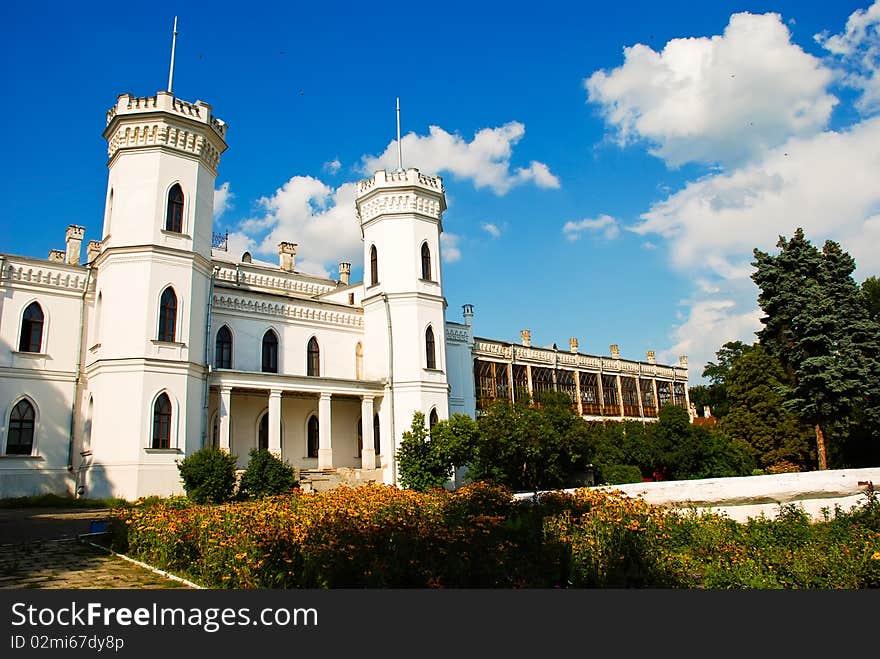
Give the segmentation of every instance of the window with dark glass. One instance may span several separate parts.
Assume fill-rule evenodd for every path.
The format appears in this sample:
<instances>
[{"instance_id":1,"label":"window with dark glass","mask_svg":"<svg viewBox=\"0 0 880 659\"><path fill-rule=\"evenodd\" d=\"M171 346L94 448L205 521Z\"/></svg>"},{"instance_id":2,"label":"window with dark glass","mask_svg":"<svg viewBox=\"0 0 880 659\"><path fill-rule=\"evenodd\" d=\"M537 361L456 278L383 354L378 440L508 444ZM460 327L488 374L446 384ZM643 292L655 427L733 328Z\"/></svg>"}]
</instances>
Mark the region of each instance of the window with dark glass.
<instances>
[{"instance_id":1,"label":"window with dark glass","mask_svg":"<svg viewBox=\"0 0 880 659\"><path fill-rule=\"evenodd\" d=\"M158 341L164 341L171 342L175 341L175 328L176 322L177 300L173 288L169 287L163 291L160 301L160 307L158 337Z\"/></svg>"},{"instance_id":2,"label":"window with dark glass","mask_svg":"<svg viewBox=\"0 0 880 659\"><path fill-rule=\"evenodd\" d=\"M23 315L19 345L19 351L39 353L41 351L44 316L40 305L36 302L32 302L25 310Z\"/></svg>"},{"instance_id":3,"label":"window with dark glass","mask_svg":"<svg viewBox=\"0 0 880 659\"><path fill-rule=\"evenodd\" d=\"M268 450L269 444L269 414L267 413L262 416L258 430L258 448L262 450Z\"/></svg>"},{"instance_id":4,"label":"window with dark glass","mask_svg":"<svg viewBox=\"0 0 880 659\"><path fill-rule=\"evenodd\" d=\"M307 354L307 375L312 376L320 376L320 351L318 343L315 337L312 337L308 343Z\"/></svg>"},{"instance_id":5,"label":"window with dark glass","mask_svg":"<svg viewBox=\"0 0 880 659\"><path fill-rule=\"evenodd\" d=\"M437 414L436 408L432 408L429 417L429 430L432 430L439 421L438 412Z\"/></svg>"},{"instance_id":6,"label":"window with dark glass","mask_svg":"<svg viewBox=\"0 0 880 659\"><path fill-rule=\"evenodd\" d=\"M430 250L427 243L423 243L421 249L421 257L422 279L427 280L432 280L431 271L431 257Z\"/></svg>"},{"instance_id":7,"label":"window with dark glass","mask_svg":"<svg viewBox=\"0 0 880 659\"><path fill-rule=\"evenodd\" d=\"M170 448L171 422L172 410L170 400L166 393L162 393L156 400L154 404L153 417L153 427L152 448L159 449L165 449Z\"/></svg>"},{"instance_id":8,"label":"window with dark glass","mask_svg":"<svg viewBox=\"0 0 880 659\"><path fill-rule=\"evenodd\" d=\"M318 458L319 436L319 423L317 417L313 415L309 419L307 429L307 456L311 458Z\"/></svg>"},{"instance_id":9,"label":"window with dark glass","mask_svg":"<svg viewBox=\"0 0 880 659\"><path fill-rule=\"evenodd\" d=\"M215 352L215 364L216 368L230 369L232 366L232 334L228 327L225 325L218 330L216 339Z\"/></svg>"},{"instance_id":10,"label":"window with dark glass","mask_svg":"<svg viewBox=\"0 0 880 659\"><path fill-rule=\"evenodd\" d=\"M262 372L278 373L278 368L277 358L278 356L278 338L272 330L268 330L264 335L262 342Z\"/></svg>"},{"instance_id":11,"label":"window with dark glass","mask_svg":"<svg viewBox=\"0 0 880 659\"><path fill-rule=\"evenodd\" d=\"M377 250L374 244L370 250L370 261L371 285L375 285L379 283L378 274L378 261Z\"/></svg>"},{"instance_id":12,"label":"window with dark glass","mask_svg":"<svg viewBox=\"0 0 880 659\"><path fill-rule=\"evenodd\" d=\"M428 369L436 369L435 342L433 330L429 325L425 334L426 358L426 365Z\"/></svg>"},{"instance_id":13,"label":"window with dark glass","mask_svg":"<svg viewBox=\"0 0 880 659\"><path fill-rule=\"evenodd\" d=\"M357 424L357 438L356 457L362 457L363 431L362 418L359 418Z\"/></svg>"},{"instance_id":14,"label":"window with dark glass","mask_svg":"<svg viewBox=\"0 0 880 659\"><path fill-rule=\"evenodd\" d=\"M374 439L374 448L376 455L379 455L381 446L380 437L380 422L378 414L375 414L373 419Z\"/></svg>"},{"instance_id":15,"label":"window with dark glass","mask_svg":"<svg viewBox=\"0 0 880 659\"><path fill-rule=\"evenodd\" d=\"M169 191L168 198L165 228L168 231L182 233L183 218L184 198L182 190L179 184L175 184Z\"/></svg>"},{"instance_id":16,"label":"window with dark glass","mask_svg":"<svg viewBox=\"0 0 880 659\"><path fill-rule=\"evenodd\" d=\"M35 421L35 411L33 406L27 399L22 399L12 409L9 420L6 450L6 455L31 455L33 448Z\"/></svg>"}]
</instances>

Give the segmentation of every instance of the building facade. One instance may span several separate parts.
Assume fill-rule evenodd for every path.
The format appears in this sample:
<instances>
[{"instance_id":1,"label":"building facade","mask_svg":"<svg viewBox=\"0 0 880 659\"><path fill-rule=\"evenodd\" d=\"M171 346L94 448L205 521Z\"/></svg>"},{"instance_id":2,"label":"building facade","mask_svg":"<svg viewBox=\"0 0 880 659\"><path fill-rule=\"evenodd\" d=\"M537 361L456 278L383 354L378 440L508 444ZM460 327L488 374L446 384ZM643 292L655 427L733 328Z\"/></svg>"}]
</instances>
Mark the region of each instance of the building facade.
<instances>
[{"instance_id":1,"label":"building facade","mask_svg":"<svg viewBox=\"0 0 880 659\"><path fill-rule=\"evenodd\" d=\"M310 483L397 482L395 451L416 410L433 423L457 412L476 415L495 399L522 400L549 388L570 393L576 410L587 418L654 418L659 403L688 404L686 359L674 367L619 359L581 355L573 343L569 352L531 347L526 333L520 345L473 337L473 306L465 305L463 323L446 322L440 249L445 194L442 179L415 170L379 171L359 184L351 221L359 223L363 233L364 282L349 282L351 264L339 263L339 280L313 276L296 269L296 243L280 242L276 264L226 252L212 233L214 188L228 128L205 102L188 103L165 91L150 97L120 96L107 114L108 182L101 241L90 241L81 263L83 226L69 226L64 251L52 250L46 260L0 253L0 497L52 492L127 498L181 492L177 462L203 446L214 445L235 454L242 469L252 448L266 448L289 462Z\"/></svg>"}]
</instances>

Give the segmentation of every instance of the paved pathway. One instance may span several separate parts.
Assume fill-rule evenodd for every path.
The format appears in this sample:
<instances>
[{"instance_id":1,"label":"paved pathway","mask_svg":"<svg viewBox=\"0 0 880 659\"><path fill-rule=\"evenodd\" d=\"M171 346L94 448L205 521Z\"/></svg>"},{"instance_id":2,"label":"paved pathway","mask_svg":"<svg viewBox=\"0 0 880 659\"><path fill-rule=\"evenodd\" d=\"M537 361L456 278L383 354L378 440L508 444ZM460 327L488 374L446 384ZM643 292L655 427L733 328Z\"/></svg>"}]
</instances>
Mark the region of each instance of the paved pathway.
<instances>
[{"instance_id":1,"label":"paved pathway","mask_svg":"<svg viewBox=\"0 0 880 659\"><path fill-rule=\"evenodd\" d=\"M109 553L81 543L75 537L80 534L88 533L92 522L105 519L107 510L33 509L0 510L0 589L46 588L93 589L108 588L185 588L183 584L154 573Z\"/></svg>"}]
</instances>

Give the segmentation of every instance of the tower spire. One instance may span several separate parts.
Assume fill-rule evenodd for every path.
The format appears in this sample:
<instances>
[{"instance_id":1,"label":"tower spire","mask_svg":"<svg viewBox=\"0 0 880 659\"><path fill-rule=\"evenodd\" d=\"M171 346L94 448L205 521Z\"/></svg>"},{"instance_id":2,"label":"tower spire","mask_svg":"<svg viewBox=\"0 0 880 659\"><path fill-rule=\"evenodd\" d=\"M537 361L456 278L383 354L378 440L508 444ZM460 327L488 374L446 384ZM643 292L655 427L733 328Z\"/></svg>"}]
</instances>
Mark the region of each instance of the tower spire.
<instances>
[{"instance_id":1,"label":"tower spire","mask_svg":"<svg viewBox=\"0 0 880 659\"><path fill-rule=\"evenodd\" d=\"M174 21L172 44L169 75L168 84L167 89L168 93L172 93L175 52L177 33L177 16L175 16Z\"/></svg>"},{"instance_id":2,"label":"tower spire","mask_svg":"<svg viewBox=\"0 0 880 659\"><path fill-rule=\"evenodd\" d=\"M398 171L403 171L402 162L402 147L401 142L400 119L400 108L399 97L397 97L396 104L397 126L397 137L398 159Z\"/></svg>"}]
</instances>

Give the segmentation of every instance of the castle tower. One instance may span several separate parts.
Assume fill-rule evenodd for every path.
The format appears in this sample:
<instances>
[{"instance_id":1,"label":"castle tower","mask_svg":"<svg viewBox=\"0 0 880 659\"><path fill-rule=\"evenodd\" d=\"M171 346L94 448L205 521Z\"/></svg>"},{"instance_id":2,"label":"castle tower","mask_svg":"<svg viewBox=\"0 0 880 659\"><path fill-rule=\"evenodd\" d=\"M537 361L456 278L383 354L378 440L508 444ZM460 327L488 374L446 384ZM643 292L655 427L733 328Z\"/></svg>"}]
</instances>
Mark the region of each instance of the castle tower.
<instances>
[{"instance_id":1,"label":"castle tower","mask_svg":"<svg viewBox=\"0 0 880 659\"><path fill-rule=\"evenodd\" d=\"M445 194L441 178L422 174L414 168L392 172L376 171L373 177L359 182L356 205L364 237L364 369L366 379L386 379L388 383L382 406L382 447L384 476L386 483L398 480L392 458L399 444L402 433L410 428L414 411L423 411L427 425L433 412L439 420L448 418L448 389L445 335L445 298L443 294L440 249L442 214L446 209Z\"/></svg>"},{"instance_id":2,"label":"castle tower","mask_svg":"<svg viewBox=\"0 0 880 659\"><path fill-rule=\"evenodd\" d=\"M168 492L180 490L175 461L201 447L205 421L204 401L207 383L206 350L206 324L211 276L211 251L214 189L220 155L226 148L224 123L213 116L211 106L200 101L189 103L162 91L148 98L121 94L109 112L103 136L108 140L108 188L100 253L94 259L95 298L89 321L89 339L85 359L88 395L93 398L92 451L88 496L116 493L132 498L148 492Z\"/></svg>"}]
</instances>

